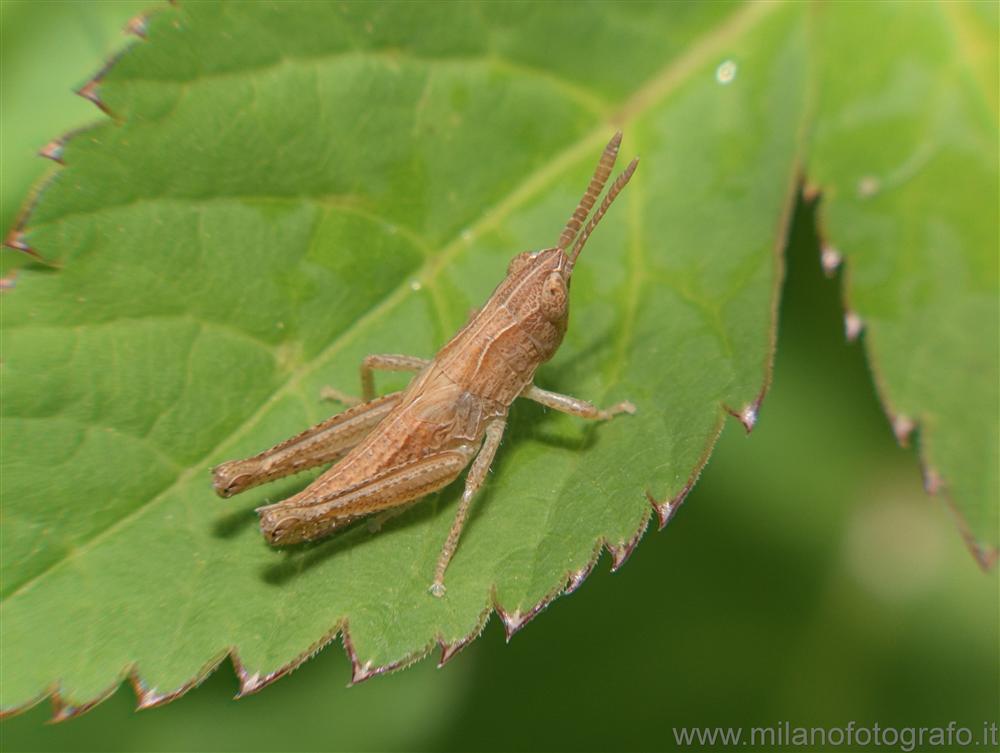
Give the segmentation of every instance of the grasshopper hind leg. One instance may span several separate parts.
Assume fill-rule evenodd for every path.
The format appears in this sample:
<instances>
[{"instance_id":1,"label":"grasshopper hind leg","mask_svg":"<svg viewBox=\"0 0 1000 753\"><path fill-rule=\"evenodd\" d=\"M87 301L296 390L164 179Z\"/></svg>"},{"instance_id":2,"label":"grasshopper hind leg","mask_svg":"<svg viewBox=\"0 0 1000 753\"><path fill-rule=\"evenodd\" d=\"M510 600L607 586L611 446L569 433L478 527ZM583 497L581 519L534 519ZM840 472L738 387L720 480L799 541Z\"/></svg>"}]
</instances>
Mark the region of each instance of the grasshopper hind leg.
<instances>
[{"instance_id":1,"label":"grasshopper hind leg","mask_svg":"<svg viewBox=\"0 0 1000 753\"><path fill-rule=\"evenodd\" d=\"M229 497L253 487L340 459L353 447L363 440L368 434L400 401L401 393L396 392L348 409L271 448L251 457L222 463L213 469L213 482L217 495Z\"/></svg>"},{"instance_id":2,"label":"grasshopper hind leg","mask_svg":"<svg viewBox=\"0 0 1000 753\"><path fill-rule=\"evenodd\" d=\"M344 483L339 465L332 468L299 493L280 502L257 508L263 535L272 546L284 546L322 538L362 518L392 510L416 501L448 485L459 475L475 454L475 446L469 444L453 447L383 471L357 483Z\"/></svg>"}]
</instances>

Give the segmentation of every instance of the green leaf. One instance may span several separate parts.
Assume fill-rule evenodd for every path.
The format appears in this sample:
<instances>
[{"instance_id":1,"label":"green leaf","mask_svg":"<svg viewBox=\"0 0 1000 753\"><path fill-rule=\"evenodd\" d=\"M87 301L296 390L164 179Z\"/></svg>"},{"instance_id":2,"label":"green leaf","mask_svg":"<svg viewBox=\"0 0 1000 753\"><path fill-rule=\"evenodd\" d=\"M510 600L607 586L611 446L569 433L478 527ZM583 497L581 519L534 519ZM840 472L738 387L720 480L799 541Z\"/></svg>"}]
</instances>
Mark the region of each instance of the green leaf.
<instances>
[{"instance_id":1,"label":"green leaf","mask_svg":"<svg viewBox=\"0 0 1000 753\"><path fill-rule=\"evenodd\" d=\"M518 6L181 4L151 18L147 40L131 48L97 84L96 94L114 117L66 143L63 169L31 214L22 241L60 267L24 272L5 308L6 432L3 620L7 637L2 706L17 707L55 691L65 714L109 692L130 672L145 706L179 693L232 653L247 692L283 673L341 633L355 663L355 680L415 660L440 643L449 655L477 634L495 606L511 632L590 570L604 542L621 562L650 522L650 491L666 520L691 485L721 427L725 405L737 412L756 405L768 378L783 230L796 178L805 44L795 8L710 6L681 13L666 6ZM269 549L256 529L253 507L302 488L302 477L222 501L213 496L208 468L219 461L261 449L331 411L317 399L323 384L353 390L361 357L372 351L432 355L500 280L512 254L553 244L612 130L611 120L626 130L626 157L641 153L642 168L591 243L574 280L572 325L561 352L539 375L539 383L604 404L629 397L639 414L596 426L521 404L448 574L448 595L439 601L426 592L454 510L458 485L418 506L373 536L363 526L302 552ZM742 65L732 84L719 84L715 68L731 57Z\"/></svg>"},{"instance_id":2,"label":"green leaf","mask_svg":"<svg viewBox=\"0 0 1000 753\"><path fill-rule=\"evenodd\" d=\"M354 663L355 681L416 660L440 644L446 659L477 635L495 607L511 634L560 593L578 586L606 544L619 566L657 511L663 523L674 513L705 463L728 410L751 427L769 378L784 233L803 161L810 91L810 33L827 22L801 5L329 4L185 3L152 16L146 33L92 89L113 117L65 143L64 164L14 240L59 265L24 269L4 301L3 654L0 706L12 710L54 693L62 716L87 707L131 676L143 706L170 700L231 655L246 693L261 688L340 635ZM641 155L641 168L589 245L573 281L571 328L560 353L537 374L540 384L603 404L631 398L639 412L596 426L517 402L502 448L448 574L446 599L426 594L437 555L452 520L460 483L426 500L372 536L363 525L302 551L270 550L258 532L253 507L300 490L309 477L286 480L222 502L212 494L210 466L257 451L325 417L332 409L317 399L324 384L353 392L361 357L375 351L431 356L500 280L512 254L553 244L614 127L625 130L624 158ZM832 153L837 140L822 141L839 111L824 89L811 143ZM379 387L399 388L406 378L389 374Z\"/></svg>"},{"instance_id":3,"label":"green leaf","mask_svg":"<svg viewBox=\"0 0 1000 753\"><path fill-rule=\"evenodd\" d=\"M845 258L848 332L862 328L878 391L902 444L917 427L927 489L943 492L959 515L962 531L984 568L996 561L1000 522L1000 393L998 389L1000 350L1000 278L998 244L998 42L1000 31L995 4L967 3L902 5L875 3L825 6L815 14L819 32L820 106L809 160L810 178L823 192L822 208L828 239L827 261Z\"/></svg>"},{"instance_id":4,"label":"green leaf","mask_svg":"<svg viewBox=\"0 0 1000 753\"><path fill-rule=\"evenodd\" d=\"M94 0L85 4L69 0L50 0L40 3L29 0L6 0L0 8L3 22L0 32L0 109L12 115L5 118L0 135L0 149L3 155L3 192L0 196L0 227L6 229L15 222L20 204L33 183L52 167L52 163L37 159L37 155L56 132L92 122L94 115L92 104L72 94L73 88L79 87L89 73L121 46L123 29L131 18L149 6L142 0ZM24 262L17 254L0 254L0 271L15 261Z\"/></svg>"}]
</instances>

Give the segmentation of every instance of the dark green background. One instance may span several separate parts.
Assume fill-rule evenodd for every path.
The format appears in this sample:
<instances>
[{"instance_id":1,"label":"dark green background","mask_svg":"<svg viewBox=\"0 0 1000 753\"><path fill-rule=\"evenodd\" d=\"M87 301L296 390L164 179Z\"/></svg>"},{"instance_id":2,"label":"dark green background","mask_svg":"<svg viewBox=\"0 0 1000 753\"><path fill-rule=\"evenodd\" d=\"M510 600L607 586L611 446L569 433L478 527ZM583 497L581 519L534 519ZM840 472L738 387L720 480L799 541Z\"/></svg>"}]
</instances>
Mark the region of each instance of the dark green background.
<instances>
[{"instance_id":1,"label":"dark green background","mask_svg":"<svg viewBox=\"0 0 1000 753\"><path fill-rule=\"evenodd\" d=\"M915 453L897 448L873 390L860 345L844 343L838 283L821 275L811 207L799 206L790 246L774 380L751 438L731 420L700 482L666 531L648 534L627 565L612 577L606 556L580 591L555 603L507 646L495 617L481 638L439 672L431 662L345 690L350 665L337 645L259 695L233 703L237 683L227 664L196 690L166 708L136 714L128 686L81 719L46 727L47 702L0 726L3 750L244 750L287 749L622 750L675 748L672 727L803 725L942 726L953 720L978 732L1000 707L1000 617L997 576L980 573L940 500L924 496ZM69 92L124 42L117 31L145 3L2 2L2 219L7 230L25 193L48 163L31 155L51 137L101 115Z\"/></svg>"}]
</instances>

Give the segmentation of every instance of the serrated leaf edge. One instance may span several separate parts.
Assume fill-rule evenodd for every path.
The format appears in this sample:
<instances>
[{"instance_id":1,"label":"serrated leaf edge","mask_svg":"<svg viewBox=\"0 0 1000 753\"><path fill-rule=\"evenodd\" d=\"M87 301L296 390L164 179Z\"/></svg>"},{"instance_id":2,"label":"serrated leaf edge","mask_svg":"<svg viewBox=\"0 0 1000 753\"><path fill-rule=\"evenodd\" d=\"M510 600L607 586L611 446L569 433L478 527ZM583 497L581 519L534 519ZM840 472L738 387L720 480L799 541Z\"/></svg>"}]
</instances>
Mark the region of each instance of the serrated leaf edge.
<instances>
[{"instance_id":1,"label":"serrated leaf edge","mask_svg":"<svg viewBox=\"0 0 1000 753\"><path fill-rule=\"evenodd\" d=\"M101 81L120 59L130 52L135 45L145 42L148 20L165 8L154 8L137 15L128 22L122 33L138 37L110 57L97 72L73 93L93 103L102 112L116 122L120 120L101 99L98 92ZM26 241L27 222L47 186L53 181L59 171L49 171L34 182L10 230L5 234L2 245L32 257L36 261L55 268L59 265L43 256ZM61 167L66 166L63 157L65 146L69 141L99 124L99 122L72 129L53 139L39 150L38 155L54 162Z\"/></svg>"},{"instance_id":2,"label":"serrated leaf edge","mask_svg":"<svg viewBox=\"0 0 1000 753\"><path fill-rule=\"evenodd\" d=\"M892 399L877 357L864 335L865 321L852 307L852 264L849 256L831 242L822 201L823 191L821 186L810 184L803 192L804 201L817 202L816 215L816 227L820 250L820 265L831 280L838 273L844 317L845 339L849 342L861 342L877 397L898 445L903 449L909 449L913 436L919 439L913 443L923 479L925 492L932 497L940 497L953 518L963 542L983 572L990 573L1000 558L1000 548L978 540L972 531L965 516L948 492L947 482L928 457L926 448L919 440L921 425L920 419L901 412Z\"/></svg>"},{"instance_id":3,"label":"serrated leaf edge","mask_svg":"<svg viewBox=\"0 0 1000 753\"><path fill-rule=\"evenodd\" d=\"M494 588L474 628L466 636L450 640L438 635L421 649L381 666L360 659L352 644L348 618L338 621L330 631L291 661L265 674L248 672L235 646L222 651L186 682L172 691L160 692L144 682L135 663L126 667L106 690L75 706L61 696L58 680L26 703L0 710L0 720L21 713L50 697L53 706L52 722L62 722L80 716L111 696L128 679L136 696L138 710L163 706L201 684L229 657L241 686L235 699L256 693L296 669L340 636L353 670L349 686L411 665L429 655L438 646L441 650L438 666L442 667L483 632L492 613L496 612L504 627L507 642L558 597L575 592L590 575L605 548L612 558L611 571L616 573L625 563L647 530L653 511L658 517L658 530L662 530L679 509L702 472L724 426L724 412L735 416L749 433L756 422L761 403L770 385L777 334L778 307L784 274L783 255L800 175L804 118L783 210L779 219L773 253L777 272L771 298L771 313L763 383L755 400L737 411L721 402L720 415L688 480L678 494L658 502L649 490L645 493L650 506L631 537L614 545L600 536L589 560L581 567L566 573L561 584L524 612L504 610ZM608 122L620 128L672 91L690 71L704 64L725 43L750 29L782 3L750 3L738 9L687 51L658 71L626 101ZM44 190L57 173L49 173L35 184L4 244L50 266L58 266L38 253L25 240L26 223ZM97 90L105 74L136 44L145 42L146 20L161 8L142 14L142 33L136 33L131 20L124 31L140 38L117 53L77 92L114 120L119 120L100 98ZM606 138L603 123L547 163L549 171L557 171ZM43 148L39 154L64 166L62 151L68 141L93 125L66 133ZM539 176L533 175L487 214L483 226L507 207L518 203ZM448 253L442 252L431 263L432 269L448 260Z\"/></svg>"}]
</instances>

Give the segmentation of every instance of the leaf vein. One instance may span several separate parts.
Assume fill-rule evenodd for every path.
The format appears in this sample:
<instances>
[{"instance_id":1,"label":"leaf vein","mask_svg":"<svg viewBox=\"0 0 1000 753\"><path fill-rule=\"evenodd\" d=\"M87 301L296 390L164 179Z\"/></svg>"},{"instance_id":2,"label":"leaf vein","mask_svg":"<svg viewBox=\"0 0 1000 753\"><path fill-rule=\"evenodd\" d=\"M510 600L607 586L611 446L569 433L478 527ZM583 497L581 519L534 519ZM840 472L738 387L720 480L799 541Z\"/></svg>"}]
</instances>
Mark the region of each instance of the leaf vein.
<instances>
[{"instance_id":1,"label":"leaf vein","mask_svg":"<svg viewBox=\"0 0 1000 753\"><path fill-rule=\"evenodd\" d=\"M412 292L408 283L404 282L361 316L313 358L306 362L267 398L263 401L261 407L211 449L200 462L192 464L162 491L139 506L22 584L3 601L10 601L31 589L53 571L85 553L156 505L202 470L202 463L246 434L284 393L295 388L305 377L338 352L370 324L397 306ZM716 48L751 26L775 6L769 4L755 4L737 11L712 34L679 58L670 62L643 85L615 118L620 123L631 121L674 91L684 80L684 75L703 63ZM581 161L590 159L593 152L606 140L607 128L601 123L540 167L486 212L471 228L474 238L495 227L514 210L547 186L565 171ZM441 248L437 255L428 258L418 276L423 280L430 280L451 260L468 247L465 239L460 235Z\"/></svg>"}]
</instances>

